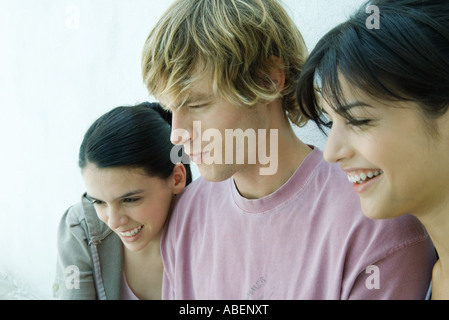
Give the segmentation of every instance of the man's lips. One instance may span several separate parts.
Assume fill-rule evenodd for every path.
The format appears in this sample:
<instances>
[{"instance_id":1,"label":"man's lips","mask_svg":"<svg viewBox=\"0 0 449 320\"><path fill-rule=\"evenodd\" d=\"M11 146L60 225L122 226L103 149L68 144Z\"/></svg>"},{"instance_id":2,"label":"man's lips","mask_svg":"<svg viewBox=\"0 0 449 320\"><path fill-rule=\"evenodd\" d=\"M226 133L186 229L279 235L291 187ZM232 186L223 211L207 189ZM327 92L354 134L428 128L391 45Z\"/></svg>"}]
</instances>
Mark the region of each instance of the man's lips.
<instances>
[{"instance_id":1,"label":"man's lips","mask_svg":"<svg viewBox=\"0 0 449 320\"><path fill-rule=\"evenodd\" d=\"M209 152L199 152L201 153L189 154L189 155L193 162L197 163L201 163L204 158Z\"/></svg>"}]
</instances>

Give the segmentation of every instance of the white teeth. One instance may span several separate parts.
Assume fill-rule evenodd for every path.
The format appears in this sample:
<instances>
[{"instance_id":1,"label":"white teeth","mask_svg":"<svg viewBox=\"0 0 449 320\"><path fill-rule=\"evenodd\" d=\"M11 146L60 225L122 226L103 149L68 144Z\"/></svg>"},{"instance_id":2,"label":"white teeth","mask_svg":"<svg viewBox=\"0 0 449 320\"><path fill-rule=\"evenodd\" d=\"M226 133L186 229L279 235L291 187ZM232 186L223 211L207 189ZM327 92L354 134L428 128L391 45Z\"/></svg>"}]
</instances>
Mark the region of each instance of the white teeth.
<instances>
[{"instance_id":1,"label":"white teeth","mask_svg":"<svg viewBox=\"0 0 449 320\"><path fill-rule=\"evenodd\" d=\"M130 237L135 235L141 230L143 226L140 226L132 230L125 232L118 232L123 236Z\"/></svg>"},{"instance_id":2,"label":"white teeth","mask_svg":"<svg viewBox=\"0 0 449 320\"><path fill-rule=\"evenodd\" d=\"M353 175L355 176L348 175L348 180L353 183L358 183L360 184L367 180L368 179L372 179L370 178L376 177L383 173L383 171L382 170L378 170L373 172L371 171L366 172L368 173L362 173L359 175Z\"/></svg>"}]
</instances>

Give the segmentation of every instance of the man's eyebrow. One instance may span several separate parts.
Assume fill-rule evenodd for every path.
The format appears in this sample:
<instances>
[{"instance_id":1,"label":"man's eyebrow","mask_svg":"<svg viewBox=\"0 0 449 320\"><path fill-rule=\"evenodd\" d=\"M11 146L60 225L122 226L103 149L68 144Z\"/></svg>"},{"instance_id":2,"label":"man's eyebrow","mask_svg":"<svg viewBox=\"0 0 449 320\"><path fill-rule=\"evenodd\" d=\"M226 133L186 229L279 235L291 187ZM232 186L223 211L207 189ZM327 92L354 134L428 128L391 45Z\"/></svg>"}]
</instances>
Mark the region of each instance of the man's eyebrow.
<instances>
[{"instance_id":1,"label":"man's eyebrow","mask_svg":"<svg viewBox=\"0 0 449 320\"><path fill-rule=\"evenodd\" d=\"M167 106L162 103L160 103L162 107L170 111L177 110L181 108L186 105L191 105L195 104L199 102L205 102L211 100L213 96L211 94L207 93L199 93L197 94L193 94L188 97L184 100L175 103L175 104L171 106Z\"/></svg>"},{"instance_id":2,"label":"man's eyebrow","mask_svg":"<svg viewBox=\"0 0 449 320\"><path fill-rule=\"evenodd\" d=\"M212 95L211 95L207 93L199 93L201 94L196 94L192 95L186 100L184 104L191 104L193 103L206 101L211 99Z\"/></svg>"}]
</instances>

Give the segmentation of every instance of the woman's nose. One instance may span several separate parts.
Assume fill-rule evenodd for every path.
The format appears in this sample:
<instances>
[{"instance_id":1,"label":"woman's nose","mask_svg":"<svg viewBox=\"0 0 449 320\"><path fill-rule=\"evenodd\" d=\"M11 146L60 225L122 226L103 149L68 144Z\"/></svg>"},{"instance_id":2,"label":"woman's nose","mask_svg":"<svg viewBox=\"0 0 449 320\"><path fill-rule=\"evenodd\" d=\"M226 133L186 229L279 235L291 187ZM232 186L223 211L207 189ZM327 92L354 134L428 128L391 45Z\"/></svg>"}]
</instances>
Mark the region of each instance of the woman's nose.
<instances>
[{"instance_id":1,"label":"woman's nose","mask_svg":"<svg viewBox=\"0 0 449 320\"><path fill-rule=\"evenodd\" d=\"M124 214L120 208L109 207L108 210L108 219L107 223L109 227L113 230L119 229L122 226L126 225L128 222L128 217Z\"/></svg>"},{"instance_id":2,"label":"woman's nose","mask_svg":"<svg viewBox=\"0 0 449 320\"><path fill-rule=\"evenodd\" d=\"M350 144L350 141L346 134L345 130L339 125L334 122L334 124L331 129L329 133L325 148L323 154L325 160L330 163L336 163L351 158L353 155L353 150Z\"/></svg>"}]
</instances>

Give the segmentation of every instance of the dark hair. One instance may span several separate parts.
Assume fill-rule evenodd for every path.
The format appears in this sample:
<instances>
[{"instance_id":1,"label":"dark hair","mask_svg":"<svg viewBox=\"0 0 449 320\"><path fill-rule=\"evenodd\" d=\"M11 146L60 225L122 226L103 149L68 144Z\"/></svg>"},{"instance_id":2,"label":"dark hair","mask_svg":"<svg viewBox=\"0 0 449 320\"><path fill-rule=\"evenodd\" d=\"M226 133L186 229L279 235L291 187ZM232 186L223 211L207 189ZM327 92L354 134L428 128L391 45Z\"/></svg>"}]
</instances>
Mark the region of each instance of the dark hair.
<instances>
[{"instance_id":1,"label":"dark hair","mask_svg":"<svg viewBox=\"0 0 449 320\"><path fill-rule=\"evenodd\" d=\"M89 162L100 168L115 167L131 167L142 168L148 175L166 179L171 175L175 164L171 160L170 154L174 145L170 142L171 126L171 114L163 109L158 103L150 103L146 102L135 106L125 106L117 107L98 118L87 131L81 145L79 155L79 167L84 168ZM187 175L186 185L192 181L190 166L184 163Z\"/></svg>"},{"instance_id":2,"label":"dark hair","mask_svg":"<svg viewBox=\"0 0 449 320\"><path fill-rule=\"evenodd\" d=\"M334 28L321 39L311 53L301 73L296 93L301 112L309 119L315 121L323 132L327 122L322 116L319 96L316 91L317 82L322 95L339 114L352 121L351 115L340 107L344 103L339 76L343 76L352 87L360 89L375 98L398 101L414 101L420 106L426 119L434 119L447 112L449 101L449 0L372 0L363 5L349 20ZM366 10L368 4L377 6L380 13L380 29L369 29L366 22L370 15Z\"/></svg>"}]
</instances>

